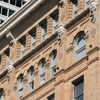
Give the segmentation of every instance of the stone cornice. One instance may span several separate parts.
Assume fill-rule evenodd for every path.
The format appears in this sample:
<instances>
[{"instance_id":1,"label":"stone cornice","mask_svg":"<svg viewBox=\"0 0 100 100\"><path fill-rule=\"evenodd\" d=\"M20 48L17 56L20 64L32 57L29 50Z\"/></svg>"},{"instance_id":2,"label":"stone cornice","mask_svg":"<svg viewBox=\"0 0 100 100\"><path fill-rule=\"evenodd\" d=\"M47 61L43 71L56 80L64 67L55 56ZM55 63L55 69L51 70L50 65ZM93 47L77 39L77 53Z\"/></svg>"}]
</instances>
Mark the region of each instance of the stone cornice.
<instances>
[{"instance_id":1,"label":"stone cornice","mask_svg":"<svg viewBox=\"0 0 100 100\"><path fill-rule=\"evenodd\" d=\"M64 27L67 29L71 24L72 26L74 22L75 23L78 19L82 18L82 16L89 12L90 12L90 7L88 7L88 8L81 12L82 13L76 14L78 15L74 17L76 18L74 18L65 24Z\"/></svg>"},{"instance_id":2,"label":"stone cornice","mask_svg":"<svg viewBox=\"0 0 100 100\"><path fill-rule=\"evenodd\" d=\"M45 40L36 46L22 57L23 58L18 59L17 61L13 63L13 66L16 67L22 60L27 59L28 56L32 55L32 53L38 50L38 48L44 47L42 46L44 45L53 38L56 37L57 33L57 30L56 32L47 37Z\"/></svg>"},{"instance_id":3,"label":"stone cornice","mask_svg":"<svg viewBox=\"0 0 100 100\"><path fill-rule=\"evenodd\" d=\"M6 21L2 24L1 23L0 30L0 38L2 38L8 31L9 30L13 29L17 24L18 26L18 22L19 23L23 20L28 16L29 16L31 12L35 11L40 5L41 4L42 4L46 1L48 0L31 0L28 2L16 12L14 13L16 14L14 14Z\"/></svg>"}]
</instances>

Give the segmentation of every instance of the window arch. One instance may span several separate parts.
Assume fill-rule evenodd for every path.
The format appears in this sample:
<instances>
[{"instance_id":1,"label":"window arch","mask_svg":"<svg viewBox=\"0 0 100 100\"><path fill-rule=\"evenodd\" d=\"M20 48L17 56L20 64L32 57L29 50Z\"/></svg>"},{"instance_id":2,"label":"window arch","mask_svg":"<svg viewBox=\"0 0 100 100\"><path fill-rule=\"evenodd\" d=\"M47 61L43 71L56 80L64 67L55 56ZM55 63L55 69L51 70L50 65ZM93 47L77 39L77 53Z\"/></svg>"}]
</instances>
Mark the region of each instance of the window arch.
<instances>
[{"instance_id":1,"label":"window arch","mask_svg":"<svg viewBox=\"0 0 100 100\"><path fill-rule=\"evenodd\" d=\"M28 93L32 91L34 88L34 77L33 70L34 72L34 67L32 67L29 72L29 76L28 83Z\"/></svg>"},{"instance_id":2,"label":"window arch","mask_svg":"<svg viewBox=\"0 0 100 100\"><path fill-rule=\"evenodd\" d=\"M4 98L3 93L4 93L3 89L0 89L0 100L4 100Z\"/></svg>"},{"instance_id":3,"label":"window arch","mask_svg":"<svg viewBox=\"0 0 100 100\"><path fill-rule=\"evenodd\" d=\"M19 81L18 84L18 93L17 100L19 100L23 95L23 80L22 82L23 78L23 75L20 75Z\"/></svg>"},{"instance_id":4,"label":"window arch","mask_svg":"<svg viewBox=\"0 0 100 100\"><path fill-rule=\"evenodd\" d=\"M45 65L45 60L43 59L40 65L39 74L39 85L40 85L45 82L45 68L44 63Z\"/></svg>"},{"instance_id":5,"label":"window arch","mask_svg":"<svg viewBox=\"0 0 100 100\"><path fill-rule=\"evenodd\" d=\"M85 54L86 42L84 38L85 34L83 33L81 33L77 38L75 42L75 61L76 61L83 57Z\"/></svg>"},{"instance_id":6,"label":"window arch","mask_svg":"<svg viewBox=\"0 0 100 100\"><path fill-rule=\"evenodd\" d=\"M57 52L55 51L54 51L51 57L51 62L50 75L50 79L52 76L53 78L54 70L56 67L56 56Z\"/></svg>"}]
</instances>

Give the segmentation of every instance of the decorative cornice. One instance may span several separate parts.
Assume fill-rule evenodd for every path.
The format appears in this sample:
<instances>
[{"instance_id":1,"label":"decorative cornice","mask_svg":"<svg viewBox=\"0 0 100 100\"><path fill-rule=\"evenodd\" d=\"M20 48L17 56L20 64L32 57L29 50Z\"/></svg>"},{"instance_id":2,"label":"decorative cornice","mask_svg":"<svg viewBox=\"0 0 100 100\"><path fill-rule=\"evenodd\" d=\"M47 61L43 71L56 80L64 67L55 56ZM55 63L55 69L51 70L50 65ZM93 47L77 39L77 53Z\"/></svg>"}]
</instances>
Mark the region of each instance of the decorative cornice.
<instances>
[{"instance_id":1,"label":"decorative cornice","mask_svg":"<svg viewBox=\"0 0 100 100\"><path fill-rule=\"evenodd\" d=\"M65 24L64 26L66 29L71 25L77 21L78 19L84 17L82 16L87 14L86 13L90 12L90 8L88 6L88 8L81 12L82 13L77 14L77 16Z\"/></svg>"},{"instance_id":2,"label":"decorative cornice","mask_svg":"<svg viewBox=\"0 0 100 100\"><path fill-rule=\"evenodd\" d=\"M18 64L23 60L25 59L34 52L38 50L37 49L43 46L44 45L53 38L57 35L57 32L54 33L49 36L42 42L35 47L27 53L21 58L14 62L13 65L15 68L17 65Z\"/></svg>"}]
</instances>

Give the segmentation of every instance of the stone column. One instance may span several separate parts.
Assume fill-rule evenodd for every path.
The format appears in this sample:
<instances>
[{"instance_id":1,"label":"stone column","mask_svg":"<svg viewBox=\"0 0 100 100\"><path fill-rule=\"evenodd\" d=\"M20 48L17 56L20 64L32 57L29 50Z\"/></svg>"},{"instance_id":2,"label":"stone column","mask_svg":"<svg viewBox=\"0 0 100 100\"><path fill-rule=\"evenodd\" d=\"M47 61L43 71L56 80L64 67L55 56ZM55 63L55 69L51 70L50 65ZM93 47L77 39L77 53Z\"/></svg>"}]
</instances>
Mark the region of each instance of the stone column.
<instances>
[{"instance_id":1,"label":"stone column","mask_svg":"<svg viewBox=\"0 0 100 100\"><path fill-rule=\"evenodd\" d=\"M50 79L50 61L48 61L50 60L46 61L45 65L44 63L45 69L45 81L46 81Z\"/></svg>"},{"instance_id":2,"label":"stone column","mask_svg":"<svg viewBox=\"0 0 100 100\"><path fill-rule=\"evenodd\" d=\"M23 80L23 86L24 84L23 89L23 98L26 94L27 96L28 88L28 77L26 75Z\"/></svg>"},{"instance_id":3,"label":"stone column","mask_svg":"<svg viewBox=\"0 0 100 100\"><path fill-rule=\"evenodd\" d=\"M53 20L51 16L48 16L47 19L47 37L51 35L52 34L53 24Z\"/></svg>"},{"instance_id":4,"label":"stone column","mask_svg":"<svg viewBox=\"0 0 100 100\"><path fill-rule=\"evenodd\" d=\"M16 58L19 59L21 54L21 44L18 40L16 46Z\"/></svg>"},{"instance_id":5,"label":"stone column","mask_svg":"<svg viewBox=\"0 0 100 100\"><path fill-rule=\"evenodd\" d=\"M78 4L77 9L78 7L78 12L76 13L79 13L83 11L85 7L85 0L78 0Z\"/></svg>"},{"instance_id":6,"label":"stone column","mask_svg":"<svg viewBox=\"0 0 100 100\"><path fill-rule=\"evenodd\" d=\"M5 53L3 52L1 55L1 72L6 69L6 58L7 58Z\"/></svg>"},{"instance_id":7,"label":"stone column","mask_svg":"<svg viewBox=\"0 0 100 100\"><path fill-rule=\"evenodd\" d=\"M38 68L38 64L35 64L34 68L35 66L34 70L33 75L34 73L34 88L35 90L38 86L39 82L39 73Z\"/></svg>"},{"instance_id":8,"label":"stone column","mask_svg":"<svg viewBox=\"0 0 100 100\"><path fill-rule=\"evenodd\" d=\"M38 24L36 27L36 45L39 45L37 44L41 43L41 39L42 29L40 25Z\"/></svg>"},{"instance_id":9,"label":"stone column","mask_svg":"<svg viewBox=\"0 0 100 100\"><path fill-rule=\"evenodd\" d=\"M25 52L26 54L29 50L30 52L31 44L31 36L28 32L25 36L26 36L26 48Z\"/></svg>"}]
</instances>

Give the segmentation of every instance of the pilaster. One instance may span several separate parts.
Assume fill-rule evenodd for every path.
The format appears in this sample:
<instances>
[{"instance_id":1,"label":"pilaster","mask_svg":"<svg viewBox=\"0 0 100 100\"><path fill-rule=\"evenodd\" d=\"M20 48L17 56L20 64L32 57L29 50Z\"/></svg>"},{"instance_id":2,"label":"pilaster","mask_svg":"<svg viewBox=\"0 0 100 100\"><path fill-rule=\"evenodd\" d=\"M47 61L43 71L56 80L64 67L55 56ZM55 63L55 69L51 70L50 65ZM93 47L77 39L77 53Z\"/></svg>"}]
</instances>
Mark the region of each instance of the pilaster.
<instances>
[{"instance_id":1,"label":"pilaster","mask_svg":"<svg viewBox=\"0 0 100 100\"><path fill-rule=\"evenodd\" d=\"M39 45L37 44L41 43L41 39L42 29L40 25L38 24L36 27L36 45Z\"/></svg>"},{"instance_id":2,"label":"pilaster","mask_svg":"<svg viewBox=\"0 0 100 100\"><path fill-rule=\"evenodd\" d=\"M45 65L44 63L45 69L45 81L46 81L50 79L50 61L48 61L50 60L46 61Z\"/></svg>"},{"instance_id":3,"label":"pilaster","mask_svg":"<svg viewBox=\"0 0 100 100\"><path fill-rule=\"evenodd\" d=\"M73 10L73 5L71 0L68 0L67 5L67 19L69 22L72 18Z\"/></svg>"},{"instance_id":4,"label":"pilaster","mask_svg":"<svg viewBox=\"0 0 100 100\"><path fill-rule=\"evenodd\" d=\"M27 96L28 86L28 77L26 75L23 79L23 85L24 83L23 90L23 98L26 94Z\"/></svg>"},{"instance_id":5,"label":"pilaster","mask_svg":"<svg viewBox=\"0 0 100 100\"><path fill-rule=\"evenodd\" d=\"M53 20L51 16L49 16L45 19L47 19L47 37L51 34L52 34L53 22Z\"/></svg>"},{"instance_id":6,"label":"pilaster","mask_svg":"<svg viewBox=\"0 0 100 100\"><path fill-rule=\"evenodd\" d=\"M31 36L28 32L25 36L26 36L26 48L25 52L26 54L29 50L30 52L31 44Z\"/></svg>"},{"instance_id":7,"label":"pilaster","mask_svg":"<svg viewBox=\"0 0 100 100\"><path fill-rule=\"evenodd\" d=\"M18 40L16 46L17 46L16 49L16 58L19 59L21 54L21 44Z\"/></svg>"},{"instance_id":8,"label":"pilaster","mask_svg":"<svg viewBox=\"0 0 100 100\"><path fill-rule=\"evenodd\" d=\"M38 68L38 64L37 64L33 67L35 67L33 74L34 74L34 89L36 89L37 88L39 83L38 84L39 80L39 73Z\"/></svg>"},{"instance_id":9,"label":"pilaster","mask_svg":"<svg viewBox=\"0 0 100 100\"><path fill-rule=\"evenodd\" d=\"M3 52L1 55L1 73L4 69L5 71L6 65L6 54Z\"/></svg>"},{"instance_id":10,"label":"pilaster","mask_svg":"<svg viewBox=\"0 0 100 100\"><path fill-rule=\"evenodd\" d=\"M78 0L78 7L77 5L78 9L78 13L82 12L84 10L85 6L85 0Z\"/></svg>"}]
</instances>

